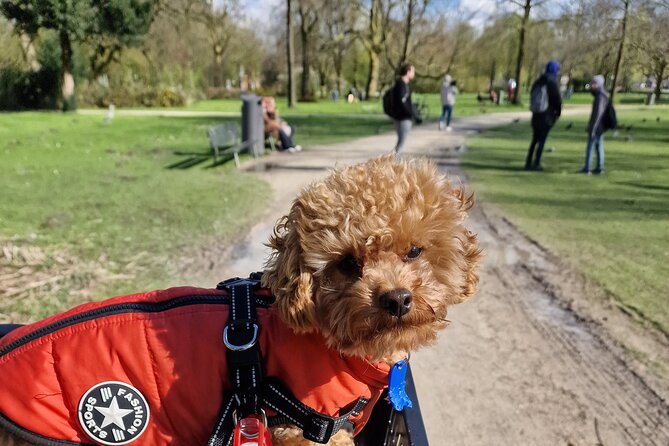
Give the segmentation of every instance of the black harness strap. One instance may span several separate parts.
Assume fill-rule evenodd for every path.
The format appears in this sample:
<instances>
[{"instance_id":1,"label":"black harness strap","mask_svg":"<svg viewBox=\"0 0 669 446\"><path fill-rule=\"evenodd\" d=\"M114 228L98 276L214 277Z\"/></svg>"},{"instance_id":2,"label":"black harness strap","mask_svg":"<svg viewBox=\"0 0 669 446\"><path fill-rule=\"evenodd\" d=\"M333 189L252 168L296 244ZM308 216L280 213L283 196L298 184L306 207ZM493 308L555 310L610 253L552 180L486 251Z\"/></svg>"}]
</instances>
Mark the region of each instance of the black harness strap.
<instances>
[{"instance_id":1,"label":"black harness strap","mask_svg":"<svg viewBox=\"0 0 669 446\"><path fill-rule=\"evenodd\" d=\"M246 282L245 284L230 286L230 316L224 332L224 341L227 348L227 361L229 374L233 382L233 387L240 417L244 417L251 414L260 414L261 400L258 388L263 379L263 360L258 341L259 326L256 317L256 310L252 285Z\"/></svg>"},{"instance_id":2,"label":"black harness strap","mask_svg":"<svg viewBox=\"0 0 669 446\"><path fill-rule=\"evenodd\" d=\"M333 435L346 425L352 425L349 418L358 416L368 402L366 398L359 398L349 411L338 417L332 417L321 414L296 399L289 390L284 387L277 378L267 378L263 386L264 403L269 407L303 430L304 439L320 443L327 443L332 435Z\"/></svg>"},{"instance_id":3,"label":"black harness strap","mask_svg":"<svg viewBox=\"0 0 669 446\"><path fill-rule=\"evenodd\" d=\"M213 432L207 444L209 446L228 446L232 442L235 425L238 420L249 415L260 414L264 405L276 411L278 415L270 420L270 426L288 422L301 428L306 439L320 443L327 443L332 435L344 426L351 425L350 417L358 416L369 400L360 397L346 413L338 417L332 417L318 413L295 398L289 390L276 378L265 378L264 364L258 340L259 328L256 313L256 298L253 291L259 286L259 275L251 275L250 279L236 279L219 284L218 289L227 288L230 299L230 312L223 336L227 351L226 356L232 388L226 395Z\"/></svg>"}]
</instances>

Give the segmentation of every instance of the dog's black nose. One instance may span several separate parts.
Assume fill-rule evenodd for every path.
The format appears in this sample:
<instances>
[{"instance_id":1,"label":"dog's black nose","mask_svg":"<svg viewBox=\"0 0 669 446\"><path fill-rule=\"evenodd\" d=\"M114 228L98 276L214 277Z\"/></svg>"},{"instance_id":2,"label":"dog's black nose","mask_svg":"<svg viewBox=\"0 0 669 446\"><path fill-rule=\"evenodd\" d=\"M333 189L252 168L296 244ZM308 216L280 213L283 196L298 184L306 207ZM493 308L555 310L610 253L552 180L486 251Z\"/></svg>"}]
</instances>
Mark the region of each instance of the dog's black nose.
<instances>
[{"instance_id":1,"label":"dog's black nose","mask_svg":"<svg viewBox=\"0 0 669 446\"><path fill-rule=\"evenodd\" d=\"M381 307L393 316L400 317L406 314L411 309L412 295L409 290L400 288L385 293L380 296L379 301Z\"/></svg>"}]
</instances>

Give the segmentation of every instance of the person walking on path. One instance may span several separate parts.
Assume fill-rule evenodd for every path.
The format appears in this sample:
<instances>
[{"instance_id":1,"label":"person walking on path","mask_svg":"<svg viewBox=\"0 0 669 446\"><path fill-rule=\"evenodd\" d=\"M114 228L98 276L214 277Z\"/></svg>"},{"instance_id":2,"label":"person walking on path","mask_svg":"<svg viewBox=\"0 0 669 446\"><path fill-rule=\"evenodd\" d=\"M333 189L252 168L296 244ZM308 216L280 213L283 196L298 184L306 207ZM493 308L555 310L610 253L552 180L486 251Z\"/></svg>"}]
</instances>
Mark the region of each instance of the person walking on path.
<instances>
[{"instance_id":1,"label":"person walking on path","mask_svg":"<svg viewBox=\"0 0 669 446\"><path fill-rule=\"evenodd\" d=\"M397 142L394 149L396 156L400 155L412 126L412 121L415 117L409 84L415 76L415 69L413 65L405 63L401 65L399 72L400 77L396 82L393 88L393 101L395 105L394 120L395 127L397 134Z\"/></svg>"},{"instance_id":2,"label":"person walking on path","mask_svg":"<svg viewBox=\"0 0 669 446\"><path fill-rule=\"evenodd\" d=\"M546 140L552 127L561 115L562 108L562 104L559 86L557 77L560 69L559 62L552 60L547 63L545 71L532 85L530 97L530 109L532 113L531 126L532 124L533 136L528 151L525 164L525 170L534 170L539 171L543 170L541 163L541 159Z\"/></svg>"},{"instance_id":3,"label":"person walking on path","mask_svg":"<svg viewBox=\"0 0 669 446\"><path fill-rule=\"evenodd\" d=\"M451 122L452 112L455 102L455 97L458 92L456 85L451 76L447 74L444 77L441 87L441 95L442 111L439 122L439 130L443 130L444 126L449 133L452 129L450 124Z\"/></svg>"},{"instance_id":4,"label":"person walking on path","mask_svg":"<svg viewBox=\"0 0 669 446\"><path fill-rule=\"evenodd\" d=\"M591 93L594 97L593 101L591 114L587 129L588 135L585 157L585 166L578 172L590 175L591 171L593 146L596 146L597 154L597 162L596 167L592 172L595 175L603 173L604 159L604 146L603 135L605 130L605 116L609 102L609 98L604 88L604 77L601 75L595 75L592 80L590 87Z\"/></svg>"}]
</instances>

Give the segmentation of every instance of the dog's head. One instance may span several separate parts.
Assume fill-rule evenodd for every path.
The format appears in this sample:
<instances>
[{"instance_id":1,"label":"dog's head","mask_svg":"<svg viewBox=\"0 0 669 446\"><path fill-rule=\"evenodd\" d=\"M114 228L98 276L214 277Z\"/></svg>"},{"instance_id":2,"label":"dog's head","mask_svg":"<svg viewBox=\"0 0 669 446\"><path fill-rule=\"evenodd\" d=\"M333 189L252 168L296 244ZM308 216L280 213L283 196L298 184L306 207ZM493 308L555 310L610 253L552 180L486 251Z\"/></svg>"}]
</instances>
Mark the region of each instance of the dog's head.
<instances>
[{"instance_id":1,"label":"dog's head","mask_svg":"<svg viewBox=\"0 0 669 446\"><path fill-rule=\"evenodd\" d=\"M378 360L391 358L395 353L409 351L433 341L438 330L446 326L447 306L463 302L474 293L478 280L476 267L480 254L475 236L462 225L472 201L461 187L453 187L448 179L438 173L435 165L425 160L397 161L391 154L333 172L330 176L307 187L294 202L289 214L278 221L269 244L273 250L263 277L263 284L271 289L277 300L276 304L282 319L296 331L319 331L331 346L344 353Z\"/></svg>"}]
</instances>

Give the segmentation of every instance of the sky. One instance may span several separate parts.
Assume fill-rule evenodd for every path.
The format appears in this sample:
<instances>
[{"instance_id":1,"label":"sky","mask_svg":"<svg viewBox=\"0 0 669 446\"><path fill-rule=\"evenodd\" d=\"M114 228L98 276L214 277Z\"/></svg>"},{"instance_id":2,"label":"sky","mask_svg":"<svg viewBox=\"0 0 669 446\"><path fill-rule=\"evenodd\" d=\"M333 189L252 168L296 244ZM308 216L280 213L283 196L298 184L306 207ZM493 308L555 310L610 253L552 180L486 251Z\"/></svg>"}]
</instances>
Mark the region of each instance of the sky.
<instances>
[{"instance_id":1,"label":"sky","mask_svg":"<svg viewBox=\"0 0 669 446\"><path fill-rule=\"evenodd\" d=\"M473 15L471 22L472 25L478 28L482 27L488 16L496 10L496 6L497 0L432 0L430 8L436 13L456 14L460 10L464 16ZM242 0L243 9L248 19L253 22L258 26L263 26L269 27L268 24L279 20L283 20L282 12L284 7L285 0ZM215 4L223 4L226 0L215 0Z\"/></svg>"}]
</instances>

